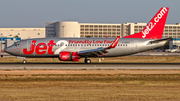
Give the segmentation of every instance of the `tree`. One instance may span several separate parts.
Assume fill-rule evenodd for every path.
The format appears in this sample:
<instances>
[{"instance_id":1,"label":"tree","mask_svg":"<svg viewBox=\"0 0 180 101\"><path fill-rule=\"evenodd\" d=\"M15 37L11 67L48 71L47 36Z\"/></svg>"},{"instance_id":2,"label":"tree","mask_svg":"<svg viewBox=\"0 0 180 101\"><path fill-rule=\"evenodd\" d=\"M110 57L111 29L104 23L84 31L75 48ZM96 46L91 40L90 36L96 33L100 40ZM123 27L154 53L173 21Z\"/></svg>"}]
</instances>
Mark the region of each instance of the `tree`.
<instances>
[{"instance_id":1,"label":"tree","mask_svg":"<svg viewBox=\"0 0 180 101\"><path fill-rule=\"evenodd\" d=\"M20 37L17 35L15 36L13 37Z\"/></svg>"}]
</instances>

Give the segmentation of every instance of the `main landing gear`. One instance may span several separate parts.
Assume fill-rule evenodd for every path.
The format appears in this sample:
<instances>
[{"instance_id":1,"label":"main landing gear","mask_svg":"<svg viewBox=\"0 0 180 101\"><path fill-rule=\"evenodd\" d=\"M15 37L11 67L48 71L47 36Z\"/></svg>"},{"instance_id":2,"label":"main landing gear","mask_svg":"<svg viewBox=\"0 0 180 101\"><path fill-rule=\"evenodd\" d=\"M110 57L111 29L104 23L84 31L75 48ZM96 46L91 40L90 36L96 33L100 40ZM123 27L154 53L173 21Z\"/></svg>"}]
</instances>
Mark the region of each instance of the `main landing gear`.
<instances>
[{"instance_id":1,"label":"main landing gear","mask_svg":"<svg viewBox=\"0 0 180 101\"><path fill-rule=\"evenodd\" d=\"M26 64L28 62L25 60L23 60L23 63Z\"/></svg>"},{"instance_id":2,"label":"main landing gear","mask_svg":"<svg viewBox=\"0 0 180 101\"><path fill-rule=\"evenodd\" d=\"M86 64L90 64L91 62L91 60L87 58L86 57L84 61Z\"/></svg>"}]
</instances>

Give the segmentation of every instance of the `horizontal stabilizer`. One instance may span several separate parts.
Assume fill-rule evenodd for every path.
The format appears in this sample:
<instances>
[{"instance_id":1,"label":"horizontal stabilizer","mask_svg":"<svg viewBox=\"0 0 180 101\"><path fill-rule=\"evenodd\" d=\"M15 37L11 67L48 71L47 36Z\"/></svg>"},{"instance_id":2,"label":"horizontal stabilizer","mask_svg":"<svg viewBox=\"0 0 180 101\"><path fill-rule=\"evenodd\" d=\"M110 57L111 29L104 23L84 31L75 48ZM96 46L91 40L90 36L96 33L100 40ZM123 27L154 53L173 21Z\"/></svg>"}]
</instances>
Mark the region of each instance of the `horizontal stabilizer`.
<instances>
[{"instance_id":1,"label":"horizontal stabilizer","mask_svg":"<svg viewBox=\"0 0 180 101\"><path fill-rule=\"evenodd\" d=\"M166 41L165 40L167 41L172 39L174 38L165 38L161 39L155 40L148 42L152 44L153 43L158 43L162 41Z\"/></svg>"}]
</instances>

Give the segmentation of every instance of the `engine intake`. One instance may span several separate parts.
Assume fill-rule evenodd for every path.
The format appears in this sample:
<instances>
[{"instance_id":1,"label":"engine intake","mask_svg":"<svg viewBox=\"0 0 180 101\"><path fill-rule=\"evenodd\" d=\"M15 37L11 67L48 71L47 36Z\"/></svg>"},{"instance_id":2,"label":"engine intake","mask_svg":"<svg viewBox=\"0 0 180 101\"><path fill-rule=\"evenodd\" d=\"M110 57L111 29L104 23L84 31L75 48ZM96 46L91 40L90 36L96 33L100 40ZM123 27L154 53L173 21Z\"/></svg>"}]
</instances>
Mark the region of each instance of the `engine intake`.
<instances>
[{"instance_id":1,"label":"engine intake","mask_svg":"<svg viewBox=\"0 0 180 101\"><path fill-rule=\"evenodd\" d=\"M79 56L77 52L73 52L63 51L64 52L60 52L59 55L59 60L62 61L79 61Z\"/></svg>"}]
</instances>

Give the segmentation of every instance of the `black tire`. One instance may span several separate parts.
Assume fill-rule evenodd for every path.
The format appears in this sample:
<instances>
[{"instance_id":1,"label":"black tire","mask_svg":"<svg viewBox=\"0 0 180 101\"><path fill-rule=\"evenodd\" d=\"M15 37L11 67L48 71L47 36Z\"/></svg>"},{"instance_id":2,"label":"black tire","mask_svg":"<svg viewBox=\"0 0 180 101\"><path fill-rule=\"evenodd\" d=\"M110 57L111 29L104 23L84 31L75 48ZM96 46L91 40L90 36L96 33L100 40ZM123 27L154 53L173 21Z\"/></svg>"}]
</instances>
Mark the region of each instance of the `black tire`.
<instances>
[{"instance_id":1,"label":"black tire","mask_svg":"<svg viewBox=\"0 0 180 101\"><path fill-rule=\"evenodd\" d=\"M85 59L84 61L86 64L87 59Z\"/></svg>"},{"instance_id":2,"label":"black tire","mask_svg":"<svg viewBox=\"0 0 180 101\"><path fill-rule=\"evenodd\" d=\"M84 60L86 64L90 64L91 62L91 60L90 59L86 59Z\"/></svg>"},{"instance_id":3,"label":"black tire","mask_svg":"<svg viewBox=\"0 0 180 101\"><path fill-rule=\"evenodd\" d=\"M25 60L23 60L23 63L26 64L28 62Z\"/></svg>"}]
</instances>

